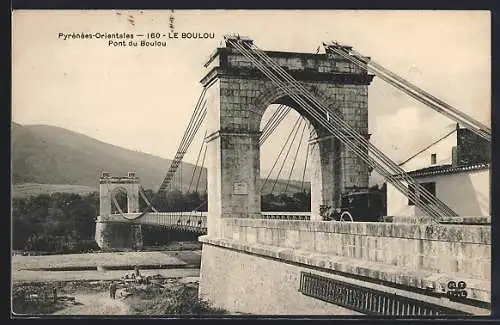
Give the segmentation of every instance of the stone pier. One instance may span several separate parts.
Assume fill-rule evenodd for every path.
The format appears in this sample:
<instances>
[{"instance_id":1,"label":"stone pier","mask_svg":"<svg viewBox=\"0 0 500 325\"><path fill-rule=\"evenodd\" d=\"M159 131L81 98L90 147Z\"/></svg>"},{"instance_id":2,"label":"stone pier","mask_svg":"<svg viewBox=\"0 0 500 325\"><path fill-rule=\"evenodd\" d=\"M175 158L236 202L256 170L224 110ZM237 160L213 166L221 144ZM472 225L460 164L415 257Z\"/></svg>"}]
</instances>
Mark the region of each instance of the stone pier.
<instances>
[{"instance_id":1,"label":"stone pier","mask_svg":"<svg viewBox=\"0 0 500 325\"><path fill-rule=\"evenodd\" d=\"M125 177L120 177L112 176L108 173L103 173L99 180L100 184L100 214L97 218L96 225L95 240L100 248L104 250L117 249L141 249L143 246L143 242L141 225L131 224L126 224L108 221L112 211L111 207L113 194L115 196L120 188L127 193L127 213L135 213L139 212L139 178L135 176L135 173L131 172Z\"/></svg>"},{"instance_id":2,"label":"stone pier","mask_svg":"<svg viewBox=\"0 0 500 325\"><path fill-rule=\"evenodd\" d=\"M312 137L310 142L311 194L312 220L321 220L320 212L321 206L337 206L341 193L354 187L368 187L369 172L368 165L349 150L322 125L318 123L313 113L294 100L286 90L276 85L267 77L261 73L253 63L230 45L216 50L205 65L207 73L201 81L206 90L207 110L207 150L209 206L208 236L220 232L221 218L258 218L261 210L260 194L260 150L259 143L261 119L266 109L272 104L284 104L294 109L309 122ZM342 119L360 134L368 138L368 86L374 77L342 58L324 54L265 51L272 60L291 74L307 90L322 102L328 111L324 119L335 116Z\"/></svg>"}]
</instances>

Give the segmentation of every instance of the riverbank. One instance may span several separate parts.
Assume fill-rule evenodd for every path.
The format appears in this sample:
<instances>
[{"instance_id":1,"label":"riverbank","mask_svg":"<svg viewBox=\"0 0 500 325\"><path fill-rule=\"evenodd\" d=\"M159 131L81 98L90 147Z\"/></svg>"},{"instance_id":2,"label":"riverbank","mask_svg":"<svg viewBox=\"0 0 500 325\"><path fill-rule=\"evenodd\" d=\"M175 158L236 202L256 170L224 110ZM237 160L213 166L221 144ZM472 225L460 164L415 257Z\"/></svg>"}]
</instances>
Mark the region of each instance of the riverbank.
<instances>
[{"instance_id":1,"label":"riverbank","mask_svg":"<svg viewBox=\"0 0 500 325\"><path fill-rule=\"evenodd\" d=\"M138 252L95 253L85 254L50 255L42 256L12 256L12 279L13 283L26 282L68 281L87 280L110 280L117 279L128 270L133 270L136 265L147 273L158 274L165 278L176 278L198 276L201 259L201 251L181 250L183 251L160 251Z\"/></svg>"},{"instance_id":2,"label":"riverbank","mask_svg":"<svg viewBox=\"0 0 500 325\"><path fill-rule=\"evenodd\" d=\"M146 251L106 252L75 254L27 256L19 255L12 256L12 283L13 289L12 302L13 312L19 315L82 315L145 315L168 316L210 314L226 314L221 310L213 309L205 302L198 300L198 281L200 273L201 253L196 244L180 243L168 250L155 249ZM118 284L116 299L109 298L109 286L112 281ZM135 266L139 267L141 278L148 281L137 281L130 279Z\"/></svg>"},{"instance_id":3,"label":"riverbank","mask_svg":"<svg viewBox=\"0 0 500 325\"><path fill-rule=\"evenodd\" d=\"M208 303L198 300L198 277L190 277L175 279L162 278L157 276L154 281L148 284L129 283L120 285L116 294L116 299L112 299L109 295L108 288L111 281L61 281L53 282L17 283L13 285L13 312L17 315L52 315L56 317L63 315L147 315L173 317L184 315L223 315L228 313L222 310L211 308ZM56 297L52 294L57 291Z\"/></svg>"}]
</instances>

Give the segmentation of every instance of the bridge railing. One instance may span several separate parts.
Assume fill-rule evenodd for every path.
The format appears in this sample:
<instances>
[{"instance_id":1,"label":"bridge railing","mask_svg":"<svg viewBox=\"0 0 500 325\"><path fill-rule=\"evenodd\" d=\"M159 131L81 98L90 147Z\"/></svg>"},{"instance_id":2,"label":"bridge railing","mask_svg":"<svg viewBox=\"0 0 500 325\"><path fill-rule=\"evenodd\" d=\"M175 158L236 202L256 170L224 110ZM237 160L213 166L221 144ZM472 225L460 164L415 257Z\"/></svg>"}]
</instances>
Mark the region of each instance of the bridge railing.
<instances>
[{"instance_id":1,"label":"bridge railing","mask_svg":"<svg viewBox=\"0 0 500 325\"><path fill-rule=\"evenodd\" d=\"M206 212L161 212L157 213L148 213L141 217L140 222L141 224L160 225L165 225L177 227L182 228L199 228L206 229L206 225L207 221Z\"/></svg>"},{"instance_id":2,"label":"bridge railing","mask_svg":"<svg viewBox=\"0 0 500 325\"><path fill-rule=\"evenodd\" d=\"M310 212L267 212L267 211L261 213L262 218L260 219L266 219L285 220L310 220L311 214Z\"/></svg>"},{"instance_id":3,"label":"bridge railing","mask_svg":"<svg viewBox=\"0 0 500 325\"><path fill-rule=\"evenodd\" d=\"M209 212L191 211L189 212L153 212L144 214L140 219L140 223L147 224L183 224L181 225L193 224L193 221L188 220L195 220L195 225L201 224L206 228L206 219ZM310 220L311 214L310 212L273 212L263 211L259 219L286 220ZM134 220L139 221L134 218L139 216L139 213L131 213L126 215L128 217L123 219L123 215L117 214L111 215L110 218L118 220L127 219L132 221Z\"/></svg>"}]
</instances>

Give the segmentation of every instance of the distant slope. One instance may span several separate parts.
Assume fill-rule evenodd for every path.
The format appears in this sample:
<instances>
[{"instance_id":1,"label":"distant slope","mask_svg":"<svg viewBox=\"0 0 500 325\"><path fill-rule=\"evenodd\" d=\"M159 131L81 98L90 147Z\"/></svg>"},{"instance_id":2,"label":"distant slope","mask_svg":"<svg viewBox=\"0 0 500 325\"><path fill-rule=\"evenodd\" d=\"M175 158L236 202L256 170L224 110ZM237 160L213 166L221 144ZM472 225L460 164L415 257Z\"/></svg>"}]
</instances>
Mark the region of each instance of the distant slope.
<instances>
[{"instance_id":1,"label":"distant slope","mask_svg":"<svg viewBox=\"0 0 500 325\"><path fill-rule=\"evenodd\" d=\"M110 172L115 175L125 175L130 171L135 171L140 178L142 187L156 189L168 170L171 160L111 145L81 134L62 128L44 125L34 125L22 126L13 123L12 132L12 181L14 185L28 183L55 184L83 185L97 189L99 175L102 170ZM195 165L183 163L178 172L182 171L183 186L186 191ZM206 170L203 170L199 188L206 188Z\"/></svg>"},{"instance_id":2,"label":"distant slope","mask_svg":"<svg viewBox=\"0 0 500 325\"><path fill-rule=\"evenodd\" d=\"M297 192L301 192L302 188L302 181L292 180L291 179L287 187L287 181L281 179L277 180L276 184L274 184L276 180L274 179L268 179L263 188L261 193L266 194L271 193L271 189L273 194L278 194L285 193L285 189L287 194L295 193ZM310 192L310 182L305 181L303 187L306 192ZM264 181L262 180L261 187ZM274 185L274 190L273 188Z\"/></svg>"},{"instance_id":3,"label":"distant slope","mask_svg":"<svg viewBox=\"0 0 500 325\"><path fill-rule=\"evenodd\" d=\"M14 192L22 196L32 193L52 193L56 191L83 193L98 188L98 179L101 171L107 171L115 175L125 175L130 171L135 171L140 178L142 186L147 189L157 189L170 166L171 160L148 154L118 147L63 128L44 125L28 125L24 126L12 122L12 179ZM178 173L182 172L182 187L185 192L188 188L195 166L184 162L179 169ZM288 190L289 194L300 190L301 184L297 181L291 181ZM273 193L279 193L284 191L287 182L279 179ZM206 169L204 168L200 180L199 189L206 190ZM272 187L272 183L270 179L264 189L263 193L268 193ZM307 181L304 186L308 191L311 184Z\"/></svg>"},{"instance_id":4,"label":"distant slope","mask_svg":"<svg viewBox=\"0 0 500 325\"><path fill-rule=\"evenodd\" d=\"M54 184L46 184L27 183L23 184L13 185L12 197L19 198L33 196L37 196L42 194L63 193L74 193L78 194L85 195L89 193L97 191L98 189L82 185L76 185Z\"/></svg>"}]
</instances>

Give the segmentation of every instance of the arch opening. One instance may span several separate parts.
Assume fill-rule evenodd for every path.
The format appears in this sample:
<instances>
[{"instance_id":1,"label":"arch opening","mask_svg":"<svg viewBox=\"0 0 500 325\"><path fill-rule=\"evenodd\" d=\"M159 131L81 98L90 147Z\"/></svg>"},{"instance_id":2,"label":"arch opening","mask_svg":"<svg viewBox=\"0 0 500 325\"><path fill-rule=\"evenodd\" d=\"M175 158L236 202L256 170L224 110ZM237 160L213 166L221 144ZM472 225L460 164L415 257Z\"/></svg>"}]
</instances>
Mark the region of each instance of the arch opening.
<instances>
[{"instance_id":1,"label":"arch opening","mask_svg":"<svg viewBox=\"0 0 500 325\"><path fill-rule=\"evenodd\" d=\"M120 209L119 210L117 206L112 198L111 210L111 214L120 214L120 210L124 213L128 213L128 201L129 199L127 191L128 190L123 187L119 186L120 187L116 187L109 193L116 198L116 203L117 203Z\"/></svg>"},{"instance_id":2,"label":"arch opening","mask_svg":"<svg viewBox=\"0 0 500 325\"><path fill-rule=\"evenodd\" d=\"M259 150L261 173L261 211L276 211L280 209L284 211L311 212L311 220L324 220L323 213L331 207L336 207L340 204L342 171L341 164L341 143L324 128L305 109L281 90L273 89L262 95L259 101L261 105L269 104L262 110L259 129L266 141ZM336 103L322 94L313 86L309 86L318 98L328 105L329 112L342 118L342 114ZM276 115L280 109L288 112L286 117L275 129L276 134L270 135L265 130L266 126ZM273 166L279 168L275 172Z\"/></svg>"},{"instance_id":3,"label":"arch opening","mask_svg":"<svg viewBox=\"0 0 500 325\"><path fill-rule=\"evenodd\" d=\"M261 119L260 128L261 135L260 140L260 171L261 211L302 212L311 212L311 190L309 161L309 140L316 132L311 123L294 108L283 104L271 104L265 109Z\"/></svg>"}]
</instances>

